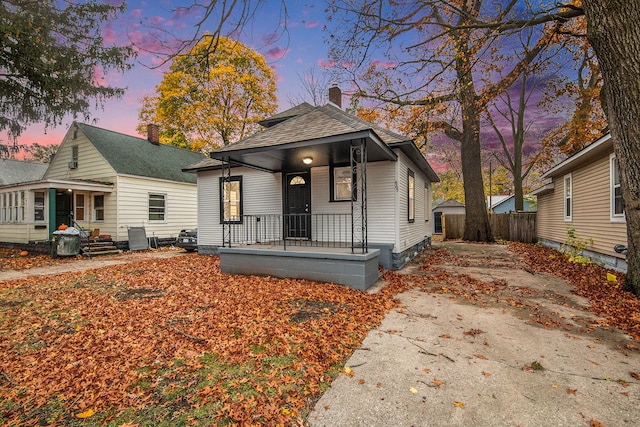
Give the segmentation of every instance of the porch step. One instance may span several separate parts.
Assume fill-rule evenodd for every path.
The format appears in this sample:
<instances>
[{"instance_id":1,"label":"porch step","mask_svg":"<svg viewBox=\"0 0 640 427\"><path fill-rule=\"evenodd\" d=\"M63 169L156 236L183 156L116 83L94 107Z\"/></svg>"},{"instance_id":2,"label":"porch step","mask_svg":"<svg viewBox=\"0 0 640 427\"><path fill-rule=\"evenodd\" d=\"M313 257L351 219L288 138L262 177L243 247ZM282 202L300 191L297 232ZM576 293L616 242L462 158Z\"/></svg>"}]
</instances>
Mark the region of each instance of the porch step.
<instances>
[{"instance_id":1,"label":"porch step","mask_svg":"<svg viewBox=\"0 0 640 427\"><path fill-rule=\"evenodd\" d=\"M121 252L119 251L111 239L107 240L99 239L101 240L91 240L87 245L87 242L83 242L82 248L82 252L86 255L94 256L112 254L117 254Z\"/></svg>"}]
</instances>

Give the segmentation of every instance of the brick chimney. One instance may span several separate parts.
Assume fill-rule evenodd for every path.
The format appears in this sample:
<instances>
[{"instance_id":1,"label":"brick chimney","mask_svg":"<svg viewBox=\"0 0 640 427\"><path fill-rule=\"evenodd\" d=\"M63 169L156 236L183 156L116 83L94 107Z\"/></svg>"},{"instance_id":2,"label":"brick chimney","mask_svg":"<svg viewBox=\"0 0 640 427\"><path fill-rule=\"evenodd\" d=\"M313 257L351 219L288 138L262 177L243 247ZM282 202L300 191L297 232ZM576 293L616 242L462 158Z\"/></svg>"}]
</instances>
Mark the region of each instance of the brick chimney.
<instances>
[{"instance_id":1,"label":"brick chimney","mask_svg":"<svg viewBox=\"0 0 640 427\"><path fill-rule=\"evenodd\" d=\"M329 88L329 102L330 102L336 105L337 107L342 108L341 102L342 98L342 94L341 90L336 83L331 88Z\"/></svg>"},{"instance_id":2,"label":"brick chimney","mask_svg":"<svg viewBox=\"0 0 640 427\"><path fill-rule=\"evenodd\" d=\"M155 145L160 145L159 140L159 128L157 124L148 124L147 131L147 138L149 142Z\"/></svg>"}]
</instances>

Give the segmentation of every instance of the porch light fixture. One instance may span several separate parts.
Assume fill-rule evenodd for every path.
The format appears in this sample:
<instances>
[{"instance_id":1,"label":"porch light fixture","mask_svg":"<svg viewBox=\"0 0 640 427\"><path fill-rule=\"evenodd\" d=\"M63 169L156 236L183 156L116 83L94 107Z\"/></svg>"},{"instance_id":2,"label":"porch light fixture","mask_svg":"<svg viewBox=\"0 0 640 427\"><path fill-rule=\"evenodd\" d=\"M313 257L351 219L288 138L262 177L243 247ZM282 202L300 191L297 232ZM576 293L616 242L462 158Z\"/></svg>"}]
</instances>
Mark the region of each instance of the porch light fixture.
<instances>
[{"instance_id":1,"label":"porch light fixture","mask_svg":"<svg viewBox=\"0 0 640 427\"><path fill-rule=\"evenodd\" d=\"M312 157L308 156L307 157L303 157L302 161L303 161L304 164L308 165L312 163L313 159Z\"/></svg>"}]
</instances>

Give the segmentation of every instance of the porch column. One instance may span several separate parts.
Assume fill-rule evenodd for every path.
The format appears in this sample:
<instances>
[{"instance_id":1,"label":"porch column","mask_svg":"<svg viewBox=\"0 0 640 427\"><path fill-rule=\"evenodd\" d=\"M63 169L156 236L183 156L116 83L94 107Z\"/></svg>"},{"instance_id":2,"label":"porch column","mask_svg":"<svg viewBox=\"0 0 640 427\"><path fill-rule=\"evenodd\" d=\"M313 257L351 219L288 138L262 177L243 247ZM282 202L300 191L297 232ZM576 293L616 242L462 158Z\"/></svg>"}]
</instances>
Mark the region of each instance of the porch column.
<instances>
[{"instance_id":1,"label":"porch column","mask_svg":"<svg viewBox=\"0 0 640 427\"><path fill-rule=\"evenodd\" d=\"M351 208L352 234L352 253L355 253L356 246L361 247L361 253L368 253L367 218L367 187L366 172L367 160L366 141L364 138L351 145L351 149L350 164L352 172L352 176L356 176L356 185L352 187ZM358 196L358 183L360 186L360 193ZM360 167L359 174L357 166L359 162Z\"/></svg>"},{"instance_id":2,"label":"porch column","mask_svg":"<svg viewBox=\"0 0 640 427\"><path fill-rule=\"evenodd\" d=\"M222 246L225 247L228 242L228 247L231 247L231 224L224 219L225 201L225 197L224 193L226 184L231 182L231 163L228 157L225 161L224 157L221 161L222 165L221 172L221 176L219 192L219 203L222 202L222 207L220 211L220 219L222 226Z\"/></svg>"},{"instance_id":3,"label":"porch column","mask_svg":"<svg viewBox=\"0 0 640 427\"><path fill-rule=\"evenodd\" d=\"M56 188L49 188L48 191L48 232L49 238L51 237L53 232L57 230L56 217L56 208L57 210L56 201Z\"/></svg>"}]
</instances>

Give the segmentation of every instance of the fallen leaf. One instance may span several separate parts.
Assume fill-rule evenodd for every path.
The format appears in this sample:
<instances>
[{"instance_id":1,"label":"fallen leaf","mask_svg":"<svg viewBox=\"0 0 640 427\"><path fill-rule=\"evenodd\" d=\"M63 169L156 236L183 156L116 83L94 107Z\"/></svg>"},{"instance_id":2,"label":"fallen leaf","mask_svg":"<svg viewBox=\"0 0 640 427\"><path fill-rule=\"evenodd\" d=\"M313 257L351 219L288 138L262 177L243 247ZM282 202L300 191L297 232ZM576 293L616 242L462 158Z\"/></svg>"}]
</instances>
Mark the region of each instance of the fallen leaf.
<instances>
[{"instance_id":1,"label":"fallen leaf","mask_svg":"<svg viewBox=\"0 0 640 427\"><path fill-rule=\"evenodd\" d=\"M81 419L88 418L94 415L95 413L93 409L89 409L85 411L77 414L76 413L76 417Z\"/></svg>"},{"instance_id":2,"label":"fallen leaf","mask_svg":"<svg viewBox=\"0 0 640 427\"><path fill-rule=\"evenodd\" d=\"M426 368L425 369L424 367L423 372L427 374L431 372L430 369Z\"/></svg>"},{"instance_id":3,"label":"fallen leaf","mask_svg":"<svg viewBox=\"0 0 640 427\"><path fill-rule=\"evenodd\" d=\"M491 373L483 371L482 374L486 377L490 377L491 375Z\"/></svg>"},{"instance_id":4,"label":"fallen leaf","mask_svg":"<svg viewBox=\"0 0 640 427\"><path fill-rule=\"evenodd\" d=\"M593 427L606 427L605 425L597 421L592 418L590 420L590 426Z\"/></svg>"},{"instance_id":5,"label":"fallen leaf","mask_svg":"<svg viewBox=\"0 0 640 427\"><path fill-rule=\"evenodd\" d=\"M354 371L350 368L349 367L345 367L343 371L344 374L350 377L353 377L355 375Z\"/></svg>"},{"instance_id":6,"label":"fallen leaf","mask_svg":"<svg viewBox=\"0 0 640 427\"><path fill-rule=\"evenodd\" d=\"M601 364L599 362L588 359L586 360L593 364L597 366Z\"/></svg>"},{"instance_id":7,"label":"fallen leaf","mask_svg":"<svg viewBox=\"0 0 640 427\"><path fill-rule=\"evenodd\" d=\"M448 333L441 335L438 337L447 339L451 338L451 335Z\"/></svg>"},{"instance_id":8,"label":"fallen leaf","mask_svg":"<svg viewBox=\"0 0 640 427\"><path fill-rule=\"evenodd\" d=\"M376 387L379 388L382 386L381 382L377 382Z\"/></svg>"},{"instance_id":9,"label":"fallen leaf","mask_svg":"<svg viewBox=\"0 0 640 427\"><path fill-rule=\"evenodd\" d=\"M418 390L416 388L412 387L408 390L410 390L410 392L415 394L415 392L416 394Z\"/></svg>"},{"instance_id":10,"label":"fallen leaf","mask_svg":"<svg viewBox=\"0 0 640 427\"><path fill-rule=\"evenodd\" d=\"M556 388L557 390L558 386L559 385L554 384L552 384L552 388Z\"/></svg>"},{"instance_id":11,"label":"fallen leaf","mask_svg":"<svg viewBox=\"0 0 640 427\"><path fill-rule=\"evenodd\" d=\"M487 357L482 354L474 354L473 356L479 359L486 360L487 360Z\"/></svg>"},{"instance_id":12,"label":"fallen leaf","mask_svg":"<svg viewBox=\"0 0 640 427\"><path fill-rule=\"evenodd\" d=\"M324 405L324 409L327 410L328 410L332 407L329 405Z\"/></svg>"},{"instance_id":13,"label":"fallen leaf","mask_svg":"<svg viewBox=\"0 0 640 427\"><path fill-rule=\"evenodd\" d=\"M441 381L436 378L433 379L433 384L437 387L438 387L443 384L445 383Z\"/></svg>"},{"instance_id":14,"label":"fallen leaf","mask_svg":"<svg viewBox=\"0 0 640 427\"><path fill-rule=\"evenodd\" d=\"M640 380L640 372L638 372L630 371L629 373L631 376L632 377L637 380Z\"/></svg>"},{"instance_id":15,"label":"fallen leaf","mask_svg":"<svg viewBox=\"0 0 640 427\"><path fill-rule=\"evenodd\" d=\"M467 335L474 336L485 332L479 329L472 329L468 331L463 331L463 335Z\"/></svg>"},{"instance_id":16,"label":"fallen leaf","mask_svg":"<svg viewBox=\"0 0 640 427\"><path fill-rule=\"evenodd\" d=\"M569 394L576 395L577 389L575 389L567 388L567 394Z\"/></svg>"},{"instance_id":17,"label":"fallen leaf","mask_svg":"<svg viewBox=\"0 0 640 427\"><path fill-rule=\"evenodd\" d=\"M454 400L453 405L456 407L463 409L465 408L465 406L463 402L455 401Z\"/></svg>"},{"instance_id":18,"label":"fallen leaf","mask_svg":"<svg viewBox=\"0 0 640 427\"><path fill-rule=\"evenodd\" d=\"M365 384L365 380L364 379L360 379L358 380L359 384L363 385L361 384Z\"/></svg>"}]
</instances>

